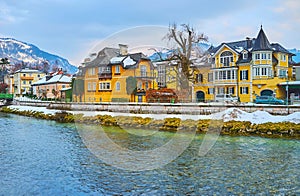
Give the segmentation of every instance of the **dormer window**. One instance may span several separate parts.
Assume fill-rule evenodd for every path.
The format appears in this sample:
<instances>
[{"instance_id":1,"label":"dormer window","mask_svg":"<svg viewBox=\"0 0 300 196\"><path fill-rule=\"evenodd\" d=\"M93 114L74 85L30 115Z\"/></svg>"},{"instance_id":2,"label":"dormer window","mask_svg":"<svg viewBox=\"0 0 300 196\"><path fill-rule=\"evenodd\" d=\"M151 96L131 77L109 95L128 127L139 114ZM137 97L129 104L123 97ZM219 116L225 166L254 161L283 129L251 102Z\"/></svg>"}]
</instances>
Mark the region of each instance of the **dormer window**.
<instances>
[{"instance_id":1,"label":"dormer window","mask_svg":"<svg viewBox=\"0 0 300 196\"><path fill-rule=\"evenodd\" d=\"M233 56L232 52L228 51L224 51L220 56L220 63L224 65L223 66L227 67L230 66L230 63L233 62Z\"/></svg>"},{"instance_id":2,"label":"dormer window","mask_svg":"<svg viewBox=\"0 0 300 196\"><path fill-rule=\"evenodd\" d=\"M249 53L245 52L243 54L243 59L247 59L248 58L248 54Z\"/></svg>"}]
</instances>

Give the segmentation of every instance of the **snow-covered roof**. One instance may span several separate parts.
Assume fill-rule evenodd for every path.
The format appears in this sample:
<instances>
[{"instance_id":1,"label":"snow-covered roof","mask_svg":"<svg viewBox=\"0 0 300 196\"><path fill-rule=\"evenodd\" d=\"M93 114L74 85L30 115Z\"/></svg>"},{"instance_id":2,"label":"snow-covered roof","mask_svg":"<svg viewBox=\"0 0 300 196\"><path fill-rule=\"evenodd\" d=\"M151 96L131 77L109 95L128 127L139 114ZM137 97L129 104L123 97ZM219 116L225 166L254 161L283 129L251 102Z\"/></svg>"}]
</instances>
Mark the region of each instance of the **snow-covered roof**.
<instances>
[{"instance_id":1,"label":"snow-covered roof","mask_svg":"<svg viewBox=\"0 0 300 196\"><path fill-rule=\"evenodd\" d=\"M59 91L66 91L72 89L71 87L65 87L67 88L63 88Z\"/></svg>"},{"instance_id":2,"label":"snow-covered roof","mask_svg":"<svg viewBox=\"0 0 300 196\"><path fill-rule=\"evenodd\" d=\"M126 56L121 56L123 57L114 57L110 59L110 63L115 64L121 63L124 59Z\"/></svg>"},{"instance_id":3,"label":"snow-covered roof","mask_svg":"<svg viewBox=\"0 0 300 196\"><path fill-rule=\"evenodd\" d=\"M50 76L45 76L43 78L36 82L32 84L34 86L47 84L60 83L71 83L72 79L72 77L65 75L55 75L51 77L51 78L47 80L48 79L46 78Z\"/></svg>"},{"instance_id":4,"label":"snow-covered roof","mask_svg":"<svg viewBox=\"0 0 300 196\"><path fill-rule=\"evenodd\" d=\"M136 64L136 63L130 56L126 56L128 57L124 60L123 59L124 67L130 66Z\"/></svg>"},{"instance_id":5,"label":"snow-covered roof","mask_svg":"<svg viewBox=\"0 0 300 196\"><path fill-rule=\"evenodd\" d=\"M38 70L26 69L21 69L23 70L18 70L14 73L42 73L42 72Z\"/></svg>"}]
</instances>

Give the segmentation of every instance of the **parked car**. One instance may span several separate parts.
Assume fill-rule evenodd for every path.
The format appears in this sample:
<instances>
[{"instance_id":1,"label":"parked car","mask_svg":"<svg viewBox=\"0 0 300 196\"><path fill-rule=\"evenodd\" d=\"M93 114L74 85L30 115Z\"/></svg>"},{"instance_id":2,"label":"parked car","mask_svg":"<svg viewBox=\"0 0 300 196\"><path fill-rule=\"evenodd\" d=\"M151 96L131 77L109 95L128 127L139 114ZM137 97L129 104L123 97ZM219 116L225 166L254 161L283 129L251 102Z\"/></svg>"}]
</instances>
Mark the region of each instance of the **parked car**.
<instances>
[{"instance_id":1,"label":"parked car","mask_svg":"<svg viewBox=\"0 0 300 196\"><path fill-rule=\"evenodd\" d=\"M215 101L218 102L238 102L238 97L235 97L230 94L217 94L215 97Z\"/></svg>"},{"instance_id":2,"label":"parked car","mask_svg":"<svg viewBox=\"0 0 300 196\"><path fill-rule=\"evenodd\" d=\"M272 96L257 96L255 100L255 103L258 104L285 104L285 101L280 99L278 99Z\"/></svg>"}]
</instances>

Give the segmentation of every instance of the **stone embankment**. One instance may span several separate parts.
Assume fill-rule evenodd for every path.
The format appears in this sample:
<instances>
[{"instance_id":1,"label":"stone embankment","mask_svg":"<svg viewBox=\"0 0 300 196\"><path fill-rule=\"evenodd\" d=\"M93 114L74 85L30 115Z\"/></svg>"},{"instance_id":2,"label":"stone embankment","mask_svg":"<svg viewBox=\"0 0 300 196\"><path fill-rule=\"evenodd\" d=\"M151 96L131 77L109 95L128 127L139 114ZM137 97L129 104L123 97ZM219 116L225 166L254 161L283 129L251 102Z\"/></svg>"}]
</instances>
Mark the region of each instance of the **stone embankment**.
<instances>
[{"instance_id":1,"label":"stone embankment","mask_svg":"<svg viewBox=\"0 0 300 196\"><path fill-rule=\"evenodd\" d=\"M188 132L193 131L197 133L205 133L209 132L214 133L220 133L221 135L242 136L257 136L277 138L281 138L300 139L300 124L293 123L289 122L254 124L250 122L240 121L232 121L224 122L220 120L182 120L178 118L168 118L161 120L156 120L149 118L122 116L113 117L109 115L100 115L89 117L82 114L72 114L64 111L53 114L44 114L43 112L29 111L20 111L16 109L13 109L6 107L0 109L1 112L10 113L43 119L52 120L63 123L68 123L93 124L99 126L116 126L124 128L134 128L154 130L167 131L175 132L179 130L183 130Z\"/></svg>"},{"instance_id":2,"label":"stone embankment","mask_svg":"<svg viewBox=\"0 0 300 196\"><path fill-rule=\"evenodd\" d=\"M71 103L49 102L39 102L19 101L15 104L30 106L37 106L46 107L49 109L67 110L80 111L98 111L121 112L129 113L152 114L181 114L202 115L206 115L223 111L229 108L236 108L250 113L258 110L265 111L271 114L276 115L285 115L290 114L296 112L300 112L300 106L290 105L291 106L281 105L264 105L246 104L242 104L236 105L232 104L210 103L212 104L202 103L186 103L182 104L178 103L174 104L166 103Z\"/></svg>"}]
</instances>

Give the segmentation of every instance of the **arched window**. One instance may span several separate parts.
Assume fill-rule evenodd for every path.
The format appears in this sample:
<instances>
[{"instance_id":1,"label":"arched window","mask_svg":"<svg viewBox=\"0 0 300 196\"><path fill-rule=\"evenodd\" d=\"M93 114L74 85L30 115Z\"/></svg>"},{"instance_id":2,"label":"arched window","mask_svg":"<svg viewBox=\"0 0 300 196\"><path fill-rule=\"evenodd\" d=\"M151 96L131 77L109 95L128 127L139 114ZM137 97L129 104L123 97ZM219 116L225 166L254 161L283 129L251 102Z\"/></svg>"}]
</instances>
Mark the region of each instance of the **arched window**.
<instances>
[{"instance_id":1,"label":"arched window","mask_svg":"<svg viewBox=\"0 0 300 196\"><path fill-rule=\"evenodd\" d=\"M120 91L120 82L116 82L116 91Z\"/></svg>"},{"instance_id":2,"label":"arched window","mask_svg":"<svg viewBox=\"0 0 300 196\"><path fill-rule=\"evenodd\" d=\"M230 63L233 62L233 56L232 52L228 51L223 51L225 52L221 53L220 58L220 63L227 67L230 66Z\"/></svg>"}]
</instances>

